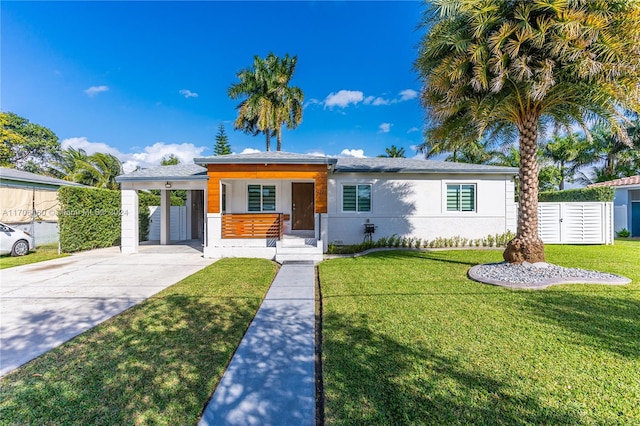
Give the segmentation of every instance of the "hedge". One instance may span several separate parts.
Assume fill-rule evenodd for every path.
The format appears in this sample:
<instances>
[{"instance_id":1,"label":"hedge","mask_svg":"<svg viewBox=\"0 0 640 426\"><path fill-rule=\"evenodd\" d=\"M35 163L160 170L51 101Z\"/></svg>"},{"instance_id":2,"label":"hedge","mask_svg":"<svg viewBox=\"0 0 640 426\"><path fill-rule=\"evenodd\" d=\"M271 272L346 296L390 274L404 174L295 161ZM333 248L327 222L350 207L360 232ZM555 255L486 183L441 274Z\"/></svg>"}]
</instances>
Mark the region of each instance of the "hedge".
<instances>
[{"instance_id":1,"label":"hedge","mask_svg":"<svg viewBox=\"0 0 640 426\"><path fill-rule=\"evenodd\" d=\"M121 191L82 187L61 187L58 191L58 196L60 207L58 214L58 223L60 235L60 247L62 252L72 252L107 247L120 244L121 230ZM160 197L147 193L139 192L139 235L141 241L146 240L148 236L150 219L148 206L160 205ZM183 200L177 197L171 196L171 205L184 205Z\"/></svg>"},{"instance_id":2,"label":"hedge","mask_svg":"<svg viewBox=\"0 0 640 426\"><path fill-rule=\"evenodd\" d=\"M66 186L58 189L58 196L60 207L58 215L58 221L60 236L60 247L62 252L72 252L116 245L120 243L121 223L121 197L119 191L93 188L74 187Z\"/></svg>"},{"instance_id":3,"label":"hedge","mask_svg":"<svg viewBox=\"0 0 640 426\"><path fill-rule=\"evenodd\" d=\"M612 202L614 198L615 188L607 186L601 186L599 187L585 188L564 190L562 191L553 191L541 192L538 198L539 202L584 202L588 201L605 202Z\"/></svg>"}]
</instances>

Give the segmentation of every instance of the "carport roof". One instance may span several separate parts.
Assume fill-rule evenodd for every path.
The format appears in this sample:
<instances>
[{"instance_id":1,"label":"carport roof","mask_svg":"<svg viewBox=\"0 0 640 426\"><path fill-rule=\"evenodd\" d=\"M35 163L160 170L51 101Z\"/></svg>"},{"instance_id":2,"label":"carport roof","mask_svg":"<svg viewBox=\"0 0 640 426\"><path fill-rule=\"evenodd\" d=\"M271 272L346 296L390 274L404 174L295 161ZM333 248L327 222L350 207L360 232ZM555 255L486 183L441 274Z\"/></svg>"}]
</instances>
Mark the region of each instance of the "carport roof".
<instances>
[{"instance_id":1,"label":"carport roof","mask_svg":"<svg viewBox=\"0 0 640 426\"><path fill-rule=\"evenodd\" d=\"M173 181L188 180L208 180L207 169L196 164L177 164L179 165L159 166L151 168L137 170L128 174L116 176L116 182L139 181L158 181L169 180Z\"/></svg>"}]
</instances>

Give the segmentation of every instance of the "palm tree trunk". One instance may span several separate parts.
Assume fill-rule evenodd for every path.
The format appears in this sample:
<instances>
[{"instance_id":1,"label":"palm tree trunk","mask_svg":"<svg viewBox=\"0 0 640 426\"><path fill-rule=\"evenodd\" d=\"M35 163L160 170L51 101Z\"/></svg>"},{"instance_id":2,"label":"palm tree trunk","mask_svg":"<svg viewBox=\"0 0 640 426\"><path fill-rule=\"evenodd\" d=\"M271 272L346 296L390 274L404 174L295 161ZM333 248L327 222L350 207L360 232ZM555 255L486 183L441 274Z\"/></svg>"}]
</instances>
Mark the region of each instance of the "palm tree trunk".
<instances>
[{"instance_id":1,"label":"palm tree trunk","mask_svg":"<svg viewBox=\"0 0 640 426\"><path fill-rule=\"evenodd\" d=\"M280 126L277 130L277 151L281 151L282 147L282 127Z\"/></svg>"},{"instance_id":2,"label":"palm tree trunk","mask_svg":"<svg viewBox=\"0 0 640 426\"><path fill-rule=\"evenodd\" d=\"M525 261L533 263L545 261L544 245L538 236L538 183L537 136L538 116L531 110L519 126L519 141L520 163L519 177L520 185L517 233L515 238L508 243L503 255L506 261L512 263L521 263Z\"/></svg>"},{"instance_id":3,"label":"palm tree trunk","mask_svg":"<svg viewBox=\"0 0 640 426\"><path fill-rule=\"evenodd\" d=\"M265 129L266 141L266 150L267 152L270 151L270 131L268 128L266 131Z\"/></svg>"}]
</instances>

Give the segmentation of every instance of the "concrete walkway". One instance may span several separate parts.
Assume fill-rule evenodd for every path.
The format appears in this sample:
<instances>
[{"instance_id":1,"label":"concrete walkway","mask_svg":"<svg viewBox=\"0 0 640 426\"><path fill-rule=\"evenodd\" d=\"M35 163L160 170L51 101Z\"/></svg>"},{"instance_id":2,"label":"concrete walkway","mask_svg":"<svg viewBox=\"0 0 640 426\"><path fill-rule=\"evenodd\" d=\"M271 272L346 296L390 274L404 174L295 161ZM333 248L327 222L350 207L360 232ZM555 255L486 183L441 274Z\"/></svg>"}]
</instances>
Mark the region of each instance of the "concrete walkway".
<instances>
[{"instance_id":1,"label":"concrete walkway","mask_svg":"<svg viewBox=\"0 0 640 426\"><path fill-rule=\"evenodd\" d=\"M284 264L280 269L257 314L240 344L212 398L204 411L199 426L240 425L299 425L315 425L315 278L313 262Z\"/></svg>"},{"instance_id":2,"label":"concrete walkway","mask_svg":"<svg viewBox=\"0 0 640 426\"><path fill-rule=\"evenodd\" d=\"M210 264L216 260L203 258L201 252L187 245L141 246L138 254L122 255L117 247L89 251L58 259L0 270L0 376L5 374L70 339L153 295Z\"/></svg>"}]
</instances>

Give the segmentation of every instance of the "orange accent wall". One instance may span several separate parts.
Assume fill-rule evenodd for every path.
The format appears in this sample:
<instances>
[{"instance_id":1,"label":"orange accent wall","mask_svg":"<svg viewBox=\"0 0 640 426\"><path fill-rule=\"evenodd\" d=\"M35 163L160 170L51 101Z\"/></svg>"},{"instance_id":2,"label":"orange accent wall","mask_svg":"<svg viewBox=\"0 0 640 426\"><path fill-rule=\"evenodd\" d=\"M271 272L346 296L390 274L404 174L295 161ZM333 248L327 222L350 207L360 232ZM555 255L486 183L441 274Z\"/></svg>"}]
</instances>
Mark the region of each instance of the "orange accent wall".
<instances>
[{"instance_id":1,"label":"orange accent wall","mask_svg":"<svg viewBox=\"0 0 640 426\"><path fill-rule=\"evenodd\" d=\"M220 179L242 179L301 180L315 180L315 213L326 213L328 208L328 201L327 186L328 173L327 164L207 164L209 178L208 185L208 197L207 204L209 213L219 213L221 201L220 196Z\"/></svg>"}]
</instances>

